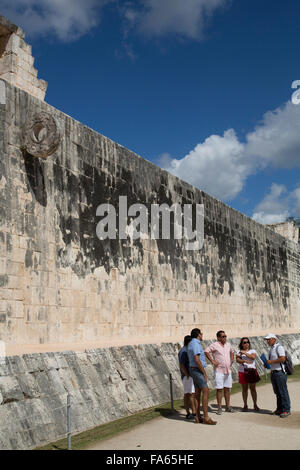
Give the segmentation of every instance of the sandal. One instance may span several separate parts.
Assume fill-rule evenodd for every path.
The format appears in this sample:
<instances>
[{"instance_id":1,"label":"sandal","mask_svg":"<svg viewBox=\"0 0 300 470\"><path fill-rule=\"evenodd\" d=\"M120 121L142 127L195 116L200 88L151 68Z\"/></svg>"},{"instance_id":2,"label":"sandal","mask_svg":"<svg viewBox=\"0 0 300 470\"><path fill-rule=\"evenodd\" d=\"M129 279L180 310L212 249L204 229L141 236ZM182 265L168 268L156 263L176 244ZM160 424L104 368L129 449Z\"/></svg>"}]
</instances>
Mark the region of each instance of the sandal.
<instances>
[{"instance_id":1,"label":"sandal","mask_svg":"<svg viewBox=\"0 0 300 470\"><path fill-rule=\"evenodd\" d=\"M203 420L203 424L210 425L216 425L217 423L218 422L214 421L210 418L206 419L208 420Z\"/></svg>"},{"instance_id":2,"label":"sandal","mask_svg":"<svg viewBox=\"0 0 300 470\"><path fill-rule=\"evenodd\" d=\"M248 406L244 406L242 409L243 412L248 412Z\"/></svg>"},{"instance_id":3,"label":"sandal","mask_svg":"<svg viewBox=\"0 0 300 470\"><path fill-rule=\"evenodd\" d=\"M256 405L255 407L254 405L254 410L256 411L260 411L260 408Z\"/></svg>"},{"instance_id":4,"label":"sandal","mask_svg":"<svg viewBox=\"0 0 300 470\"><path fill-rule=\"evenodd\" d=\"M203 422L203 417L200 416L199 419L196 415L195 418L195 423L198 424L202 424Z\"/></svg>"}]
</instances>

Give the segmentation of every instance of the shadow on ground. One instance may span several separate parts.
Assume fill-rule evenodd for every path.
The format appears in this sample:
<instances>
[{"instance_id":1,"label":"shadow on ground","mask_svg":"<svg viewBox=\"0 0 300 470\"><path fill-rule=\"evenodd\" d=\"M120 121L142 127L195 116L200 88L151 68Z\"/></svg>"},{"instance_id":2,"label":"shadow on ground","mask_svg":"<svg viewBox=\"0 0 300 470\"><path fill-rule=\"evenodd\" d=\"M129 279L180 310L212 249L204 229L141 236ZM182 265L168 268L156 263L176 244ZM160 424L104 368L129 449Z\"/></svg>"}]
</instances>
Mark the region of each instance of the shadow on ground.
<instances>
[{"instance_id":1,"label":"shadow on ground","mask_svg":"<svg viewBox=\"0 0 300 470\"><path fill-rule=\"evenodd\" d=\"M300 412L292 412L291 416L285 418L281 418L278 416L268 413L251 413L247 413L247 421L254 423L257 425L261 425L281 428L300 429Z\"/></svg>"},{"instance_id":2,"label":"shadow on ground","mask_svg":"<svg viewBox=\"0 0 300 470\"><path fill-rule=\"evenodd\" d=\"M260 411L256 411L250 408L247 412L244 412L242 407L236 407L232 406L235 413L232 414L236 415L240 414L244 416L245 414L249 417L251 422L256 422L257 416L261 416L260 417L257 424L269 424L265 421L260 418L267 415L271 417L270 422L271 425L274 425L274 418L278 418L277 416L274 416L272 411L267 409L260 409ZM179 410L170 410L170 408L156 408L155 411L159 413L163 417L173 420L184 421L194 423L194 419L188 420L186 419L185 412L183 413ZM287 420L291 420L292 427L298 427L297 422L298 424L297 414L299 414L299 427L300 425L300 412L293 414L296 416L292 420L293 415L286 419L279 418L280 421L277 425L282 426ZM209 414L216 414L218 408L217 404L209 404ZM222 408L224 415L225 413L225 405ZM202 407L200 407L200 413L202 414ZM288 428L291 424L286 423Z\"/></svg>"},{"instance_id":3,"label":"shadow on ground","mask_svg":"<svg viewBox=\"0 0 300 470\"><path fill-rule=\"evenodd\" d=\"M252 413L256 415L259 414L263 414L272 415L273 412L271 410L267 409L260 409L259 411L255 411L254 409L249 408L247 412L243 411L243 407L232 406L232 409L236 412L241 412L244 414L248 413L246 414ZM211 404L209 405L210 407L209 412L216 413L218 408L218 405L216 404ZM222 412L225 413L225 406L222 406Z\"/></svg>"},{"instance_id":4,"label":"shadow on ground","mask_svg":"<svg viewBox=\"0 0 300 470\"><path fill-rule=\"evenodd\" d=\"M167 418L172 419L176 419L181 420L185 419L185 416L178 411L176 410L170 410L170 408L157 408L156 407L155 412L159 412L161 416Z\"/></svg>"}]
</instances>

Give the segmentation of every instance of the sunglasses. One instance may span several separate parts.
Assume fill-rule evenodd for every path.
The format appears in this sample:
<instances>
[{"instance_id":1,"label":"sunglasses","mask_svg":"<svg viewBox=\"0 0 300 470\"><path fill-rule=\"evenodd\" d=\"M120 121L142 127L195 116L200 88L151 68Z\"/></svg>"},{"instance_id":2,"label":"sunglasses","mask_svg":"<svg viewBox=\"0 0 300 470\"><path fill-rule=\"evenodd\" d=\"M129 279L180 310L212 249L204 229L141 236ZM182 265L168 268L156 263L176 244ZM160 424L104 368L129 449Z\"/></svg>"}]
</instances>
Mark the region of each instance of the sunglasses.
<instances>
[{"instance_id":1,"label":"sunglasses","mask_svg":"<svg viewBox=\"0 0 300 470\"><path fill-rule=\"evenodd\" d=\"M249 341L245 341L243 342L241 343L243 344L250 344Z\"/></svg>"},{"instance_id":2,"label":"sunglasses","mask_svg":"<svg viewBox=\"0 0 300 470\"><path fill-rule=\"evenodd\" d=\"M224 336L220 336L220 338L227 338L227 335L222 335Z\"/></svg>"}]
</instances>

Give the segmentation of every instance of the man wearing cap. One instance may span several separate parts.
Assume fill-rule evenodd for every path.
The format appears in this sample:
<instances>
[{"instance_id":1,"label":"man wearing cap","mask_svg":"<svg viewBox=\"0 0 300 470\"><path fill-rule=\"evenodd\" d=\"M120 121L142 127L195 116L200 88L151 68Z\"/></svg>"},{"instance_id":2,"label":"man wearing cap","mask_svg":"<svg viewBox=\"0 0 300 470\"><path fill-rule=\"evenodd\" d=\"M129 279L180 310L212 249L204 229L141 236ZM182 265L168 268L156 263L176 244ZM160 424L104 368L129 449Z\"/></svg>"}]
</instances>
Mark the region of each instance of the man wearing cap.
<instances>
[{"instance_id":1,"label":"man wearing cap","mask_svg":"<svg viewBox=\"0 0 300 470\"><path fill-rule=\"evenodd\" d=\"M273 414L278 415L282 418L290 416L290 399L287 386L287 378L283 364L286 360L284 347L279 344L277 337L274 334L270 333L264 338L270 347L269 356L269 360L266 361L271 367L271 380L274 392L276 396L277 400L277 407Z\"/></svg>"}]
</instances>

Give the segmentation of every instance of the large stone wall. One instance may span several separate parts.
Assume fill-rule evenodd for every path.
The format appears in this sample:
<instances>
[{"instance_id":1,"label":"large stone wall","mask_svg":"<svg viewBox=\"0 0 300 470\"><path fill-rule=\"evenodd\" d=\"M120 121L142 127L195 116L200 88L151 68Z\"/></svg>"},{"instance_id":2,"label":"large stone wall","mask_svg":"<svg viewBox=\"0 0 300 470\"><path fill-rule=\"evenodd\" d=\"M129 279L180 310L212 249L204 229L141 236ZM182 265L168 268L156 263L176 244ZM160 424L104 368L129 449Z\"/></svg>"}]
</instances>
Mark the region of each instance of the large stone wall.
<instances>
[{"instance_id":1,"label":"large stone wall","mask_svg":"<svg viewBox=\"0 0 300 470\"><path fill-rule=\"evenodd\" d=\"M300 312L299 247L295 244L156 166L43 102L10 84L0 80L0 339L8 344L57 343L98 341L100 346L103 339L118 338L137 342L178 341L197 324L203 327L206 338L214 337L216 330L223 328L232 336L240 334L259 334L263 331L283 332L300 330ZM149 207L151 203L205 204L205 239L203 248L198 251L186 251L182 240L99 240L96 235L98 205L108 201L117 207L120 195L128 197L128 206L140 201ZM29 114L46 111L56 118L62 129L62 141L56 152L47 158L37 158L23 151L22 130Z\"/></svg>"},{"instance_id":2,"label":"large stone wall","mask_svg":"<svg viewBox=\"0 0 300 470\"><path fill-rule=\"evenodd\" d=\"M67 394L71 395L71 430L73 434L137 412L143 409L170 401L169 373L173 378L174 398L182 398L183 389L177 361L178 344L170 344L128 346L117 348L87 350L81 353L71 352L49 353L7 357L0 361L0 449L30 449L66 437L67 427ZM279 340L290 353L295 364L300 363L300 334L279 336ZM260 337L250 338L251 344L259 356L262 352L267 353L266 342ZM207 368L210 388L214 388L213 368L210 364ZM258 358L256 362L260 374L265 373L261 362ZM233 365L233 379L237 382L237 363ZM231 339L231 343L236 350L240 339ZM209 341L203 341L204 348L208 345Z\"/></svg>"}]
</instances>

